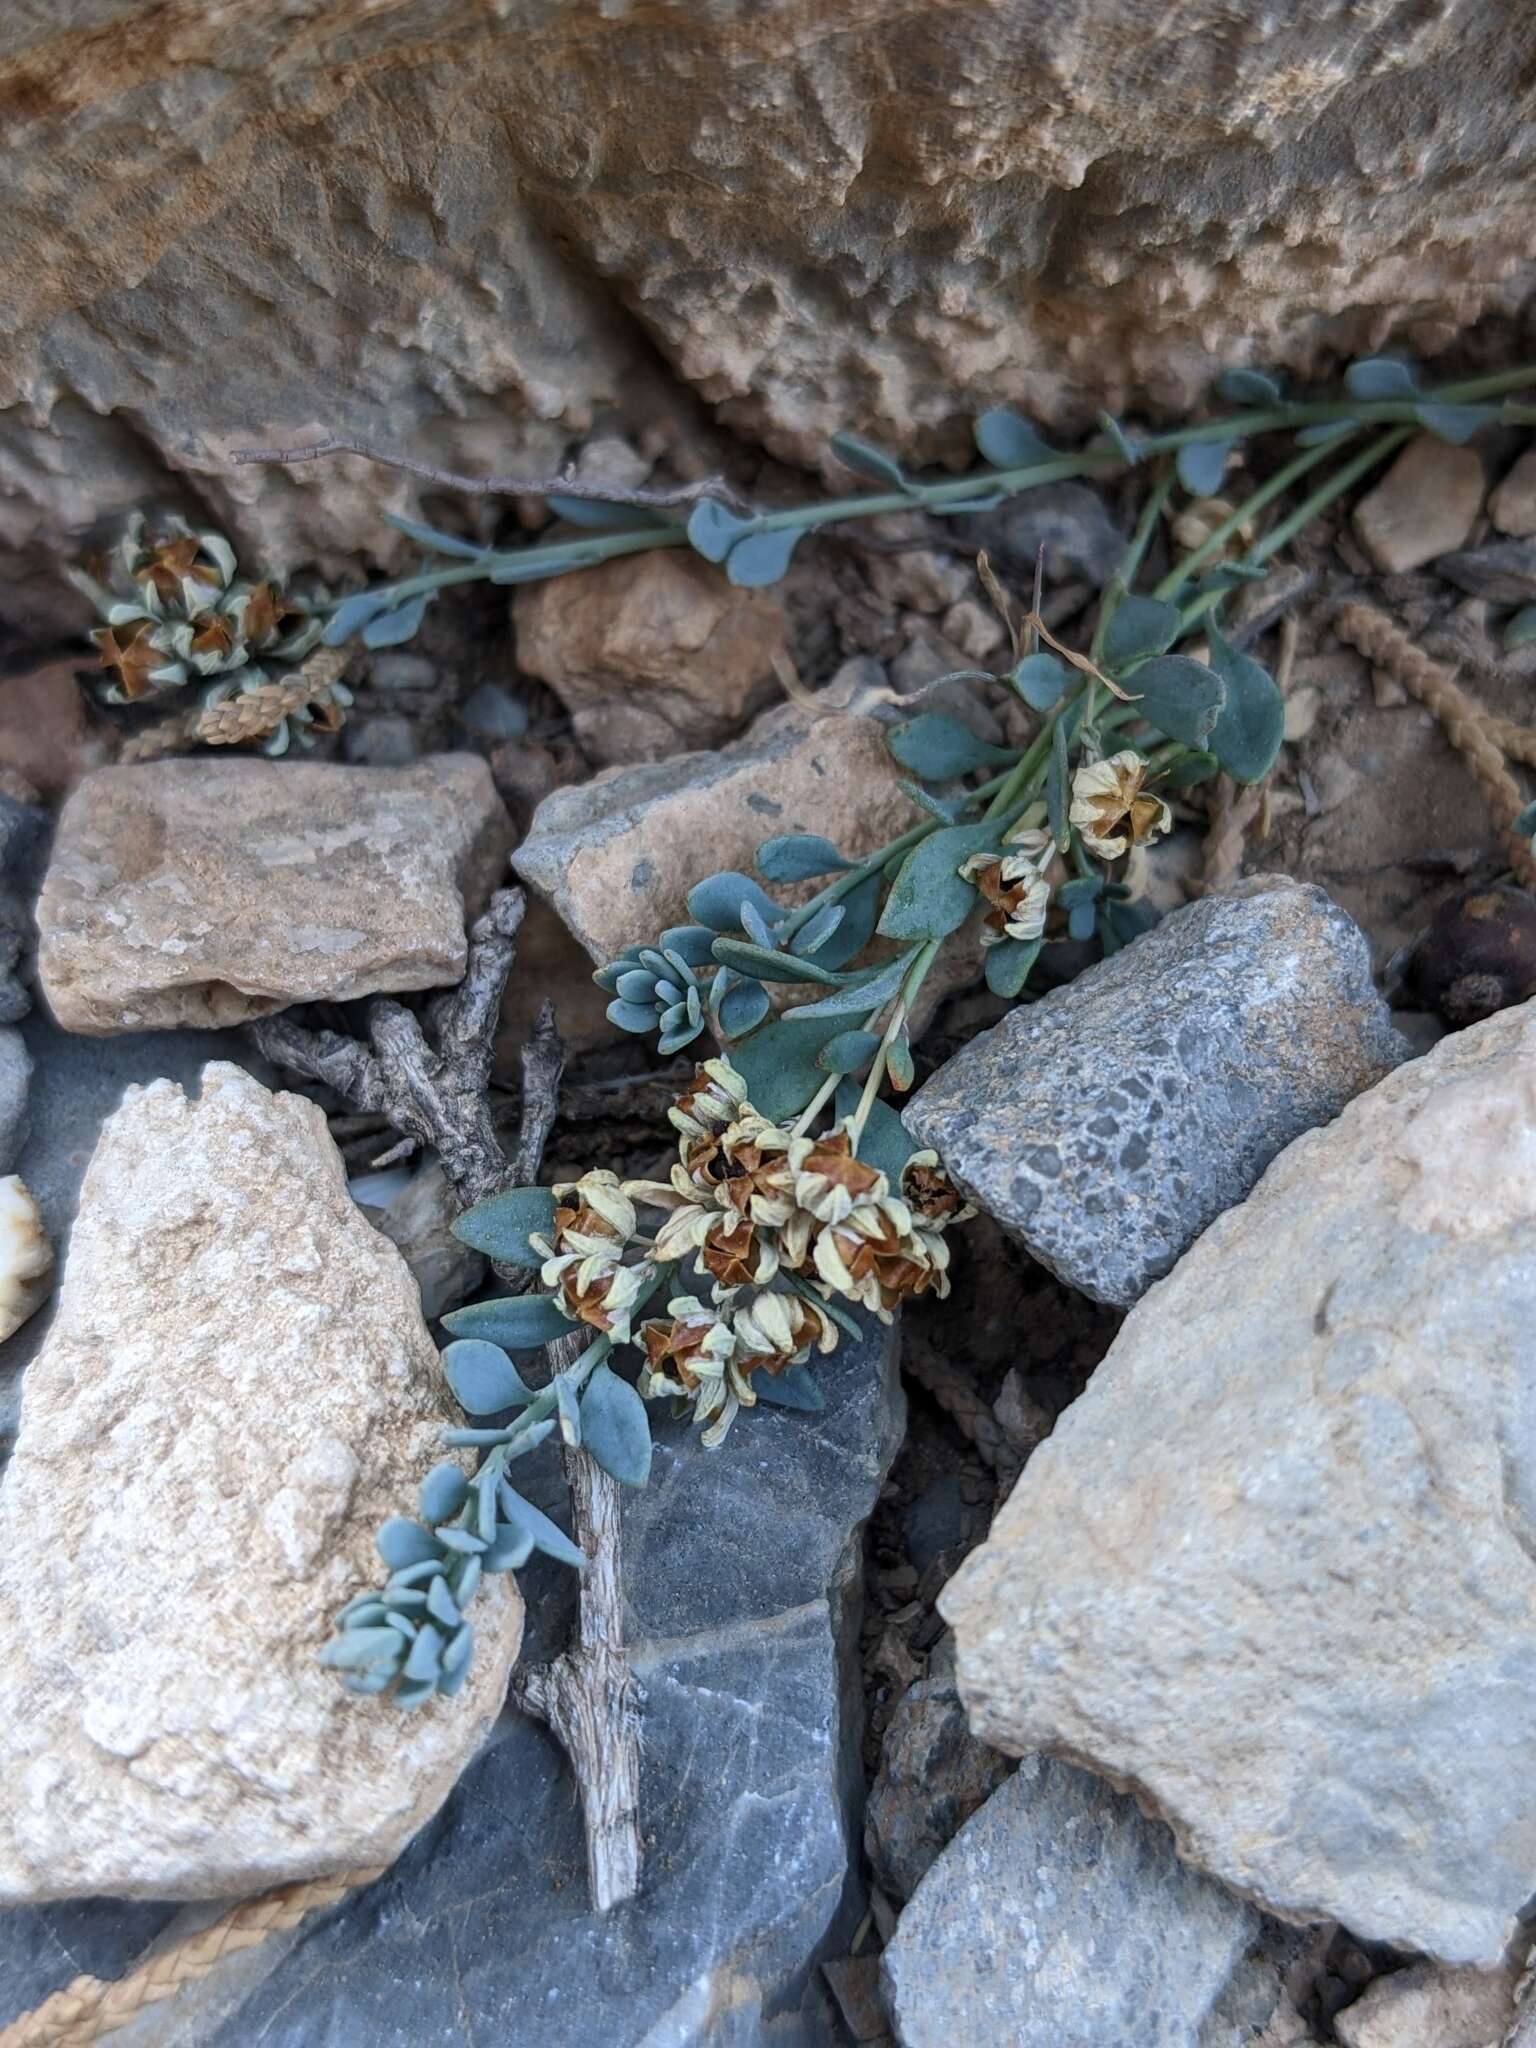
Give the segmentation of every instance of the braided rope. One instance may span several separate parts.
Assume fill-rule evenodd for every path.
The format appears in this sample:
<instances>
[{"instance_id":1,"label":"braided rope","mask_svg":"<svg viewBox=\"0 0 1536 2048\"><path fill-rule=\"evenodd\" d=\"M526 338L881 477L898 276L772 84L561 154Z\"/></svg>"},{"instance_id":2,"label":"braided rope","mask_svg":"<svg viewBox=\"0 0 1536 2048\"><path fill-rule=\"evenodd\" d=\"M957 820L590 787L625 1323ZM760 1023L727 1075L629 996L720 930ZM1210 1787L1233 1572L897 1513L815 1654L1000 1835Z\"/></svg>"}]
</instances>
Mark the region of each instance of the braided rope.
<instances>
[{"instance_id":1,"label":"braided rope","mask_svg":"<svg viewBox=\"0 0 1536 2048\"><path fill-rule=\"evenodd\" d=\"M987 1464L995 1469L1007 1464L1013 1453L991 1407L978 1391L972 1378L952 1365L926 1344L915 1342L903 1346L902 1371L924 1388L976 1449ZM9 2048L1 2036L0 2048Z\"/></svg>"},{"instance_id":2,"label":"braided rope","mask_svg":"<svg viewBox=\"0 0 1536 2048\"><path fill-rule=\"evenodd\" d=\"M224 1957L254 1947L271 1935L294 1928L307 1914L333 1907L350 1891L375 1882L388 1866L375 1866L280 1886L235 1905L209 1926L140 1963L127 1977L112 1982L85 1975L0 2029L0 2048L80 2048L126 2025L141 2009L174 1996L182 1985L204 1979Z\"/></svg>"},{"instance_id":3,"label":"braided rope","mask_svg":"<svg viewBox=\"0 0 1536 2048\"><path fill-rule=\"evenodd\" d=\"M1484 728L1493 744L1499 748L1507 758L1521 761L1527 765L1536 766L1536 727L1526 726L1493 713L1484 712L1481 717Z\"/></svg>"},{"instance_id":4,"label":"braided rope","mask_svg":"<svg viewBox=\"0 0 1536 2048\"><path fill-rule=\"evenodd\" d=\"M1522 793L1492 732L1496 725L1459 686L1448 670L1421 651L1386 615L1365 604L1345 605L1334 622L1338 635L1397 680L1433 714L1467 764L1492 813L1512 871L1525 888L1536 890L1536 859L1528 841L1512 827L1523 806Z\"/></svg>"},{"instance_id":5,"label":"braided rope","mask_svg":"<svg viewBox=\"0 0 1536 2048\"><path fill-rule=\"evenodd\" d=\"M344 671L350 655L346 649L322 647L314 652L292 676L266 682L247 692L206 707L177 714L127 739L117 755L120 764L142 762L181 752L196 744L215 746L237 745L272 734L284 717L303 708L325 693Z\"/></svg>"}]
</instances>

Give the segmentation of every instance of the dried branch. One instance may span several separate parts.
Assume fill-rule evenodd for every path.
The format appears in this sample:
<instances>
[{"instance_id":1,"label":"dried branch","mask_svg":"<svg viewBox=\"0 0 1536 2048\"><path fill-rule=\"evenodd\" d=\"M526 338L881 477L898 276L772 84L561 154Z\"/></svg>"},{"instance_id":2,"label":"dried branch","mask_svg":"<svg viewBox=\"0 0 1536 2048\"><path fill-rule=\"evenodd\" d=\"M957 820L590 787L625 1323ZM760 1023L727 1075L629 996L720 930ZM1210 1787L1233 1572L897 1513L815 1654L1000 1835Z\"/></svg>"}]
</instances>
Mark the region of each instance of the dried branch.
<instances>
[{"instance_id":1,"label":"dried branch","mask_svg":"<svg viewBox=\"0 0 1536 2048\"><path fill-rule=\"evenodd\" d=\"M435 1049L416 1015L390 998L377 998L369 1005L367 1045L332 1031L307 1029L283 1012L248 1027L259 1050L273 1062L331 1086L355 1112L376 1111L405 1136L437 1152L456 1198L466 1207L517 1181L497 1138L488 1098L495 1025L526 907L521 890L498 891L471 930L465 977L457 990L434 1009ZM533 1151L534 1163L522 1179L536 1173L562 1059L554 1058L554 1087L544 1084L525 1094L523 1129L516 1150L519 1164ZM541 1019L544 1041L535 1073L547 1072L553 1025Z\"/></svg>"},{"instance_id":2,"label":"dried branch","mask_svg":"<svg viewBox=\"0 0 1536 2048\"><path fill-rule=\"evenodd\" d=\"M514 1673L510 1697L523 1711L545 1722L569 1754L582 1797L590 1894L594 1910L601 1913L637 1894L640 1870L638 1721L645 1695L624 1653L620 1487L586 1452L566 1447L562 1455L572 1503L573 1538L588 1559L581 1583L577 1642L548 1665ZM578 1333L549 1347L555 1372L570 1366L582 1350L583 1337Z\"/></svg>"},{"instance_id":3,"label":"dried branch","mask_svg":"<svg viewBox=\"0 0 1536 2048\"><path fill-rule=\"evenodd\" d=\"M335 1032L309 1030L282 1013L248 1027L266 1058L334 1088L354 1114L377 1113L404 1136L436 1151L456 1199L464 1206L535 1179L557 1108L565 1054L547 1001L523 1050L521 1123L510 1160L502 1151L488 1097L496 1028L526 906L521 890L500 890L471 929L465 975L457 988L430 1005L427 1021L435 1046L415 1013L383 997L369 1005L367 1046ZM527 1710L546 1720L569 1754L583 1804L592 1902L599 1913L636 1894L640 1859L638 1713L642 1695L623 1654L619 1487L584 1450L567 1448L563 1454L572 1503L573 1537L586 1556L577 1644L547 1667L515 1676L511 1696ZM583 1346L579 1332L550 1347L556 1372L573 1363ZM527 1273L497 1266L499 1277L519 1292L527 1286Z\"/></svg>"},{"instance_id":4,"label":"dried branch","mask_svg":"<svg viewBox=\"0 0 1536 2048\"><path fill-rule=\"evenodd\" d=\"M584 481L568 466L553 476L526 478L504 475L474 477L428 464L349 437L331 436L322 441L293 448L247 448L232 451L230 459L237 465L260 463L299 464L338 454L351 454L469 496L561 496L603 503L665 508L689 505L710 497L746 514L751 509L747 501L719 474L695 482L665 487L628 487Z\"/></svg>"}]
</instances>

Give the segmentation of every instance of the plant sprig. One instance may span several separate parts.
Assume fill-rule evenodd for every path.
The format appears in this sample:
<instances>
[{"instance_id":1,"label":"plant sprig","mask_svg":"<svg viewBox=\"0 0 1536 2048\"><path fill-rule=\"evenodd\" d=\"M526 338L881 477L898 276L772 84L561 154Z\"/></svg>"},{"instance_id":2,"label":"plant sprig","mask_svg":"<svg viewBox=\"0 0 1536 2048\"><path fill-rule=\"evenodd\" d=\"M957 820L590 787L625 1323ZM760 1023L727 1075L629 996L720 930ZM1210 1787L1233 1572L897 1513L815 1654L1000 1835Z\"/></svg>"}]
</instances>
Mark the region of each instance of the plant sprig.
<instances>
[{"instance_id":1,"label":"plant sprig","mask_svg":"<svg viewBox=\"0 0 1536 2048\"><path fill-rule=\"evenodd\" d=\"M1226 372L1216 390L1236 408L1216 418L1152 434L1130 429L1105 414L1097 434L1076 450L1054 449L1025 418L1003 406L981 413L974 434L987 467L958 478L912 476L894 456L854 434L834 435L830 448L848 467L886 485L886 489L775 507L751 507L720 480L668 490L592 487L567 477L534 481L464 477L339 438L292 450L237 450L235 461L305 461L348 451L469 491L535 491L560 515L586 529L580 537L502 549L479 545L415 519L385 515L398 530L448 561L337 600L329 608L324 638L334 646L358 636L369 647L395 646L415 635L431 597L458 584L481 581L510 585L567 574L631 553L689 545L741 587L764 587L785 575L799 539L823 527L908 509L944 515L990 510L1043 483L1114 473L1135 464L1170 455L1184 486L1199 496L1215 485L1233 448L1258 434L1295 431L1319 458L1366 426L1420 427L1457 443L1500 421L1521 424L1534 410L1507 396L1536 385L1536 368L1521 368L1424 389L1410 363L1388 356L1357 361L1344 373L1345 397L1332 400L1287 400L1277 379L1255 369Z\"/></svg>"}]
</instances>

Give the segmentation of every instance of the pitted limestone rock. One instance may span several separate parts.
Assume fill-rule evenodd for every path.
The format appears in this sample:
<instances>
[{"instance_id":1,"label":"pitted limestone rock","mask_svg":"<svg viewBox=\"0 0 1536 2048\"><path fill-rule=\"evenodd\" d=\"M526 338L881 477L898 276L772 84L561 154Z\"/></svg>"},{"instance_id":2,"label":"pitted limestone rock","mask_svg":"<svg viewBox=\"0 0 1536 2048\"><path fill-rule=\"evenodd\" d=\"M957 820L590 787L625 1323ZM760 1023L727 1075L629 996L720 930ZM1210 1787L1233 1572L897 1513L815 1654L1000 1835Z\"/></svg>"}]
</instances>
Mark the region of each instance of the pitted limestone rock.
<instances>
[{"instance_id":1,"label":"pitted limestone rock","mask_svg":"<svg viewBox=\"0 0 1536 2048\"><path fill-rule=\"evenodd\" d=\"M1129 1307L1218 1215L1245 1197L1267 1165L1293 1139L1328 1120L1407 1055L1372 984L1366 939L1318 887L1266 876L1176 912L1132 945L973 1040L917 1093L903 1115L910 1132L937 1151L958 1183L1061 1279L1106 1305Z\"/></svg>"},{"instance_id":2,"label":"pitted limestone rock","mask_svg":"<svg viewBox=\"0 0 1536 2048\"><path fill-rule=\"evenodd\" d=\"M104 1130L84 1183L59 1306L43 1349L25 1373L19 1437L0 1489L0 1775L0 1903L101 1897L214 1898L393 1858L448 1794L496 1715L521 1634L522 1601L508 1576L488 1580L475 1605L478 1652L464 1691L410 1715L351 1695L315 1659L336 1608L377 1578L376 1527L412 1499L452 1409L405 1263L354 1204L319 1107L297 1096L271 1093L237 1067L209 1065L197 1101L166 1080L131 1090Z\"/></svg>"}]
</instances>

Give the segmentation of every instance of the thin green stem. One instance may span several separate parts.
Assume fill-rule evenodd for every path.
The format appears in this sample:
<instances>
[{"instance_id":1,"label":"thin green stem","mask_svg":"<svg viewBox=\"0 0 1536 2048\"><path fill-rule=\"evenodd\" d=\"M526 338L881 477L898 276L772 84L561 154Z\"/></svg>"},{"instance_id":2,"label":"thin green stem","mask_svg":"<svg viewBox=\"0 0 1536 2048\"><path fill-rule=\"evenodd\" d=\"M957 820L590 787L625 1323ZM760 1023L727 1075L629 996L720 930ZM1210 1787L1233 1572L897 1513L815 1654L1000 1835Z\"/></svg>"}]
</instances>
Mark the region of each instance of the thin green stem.
<instances>
[{"instance_id":1,"label":"thin green stem","mask_svg":"<svg viewBox=\"0 0 1536 2048\"><path fill-rule=\"evenodd\" d=\"M1261 567L1328 505L1411 437L1415 430L1411 424L1399 426L1376 438L1305 498L1285 519L1279 522L1246 553L1242 561ZM1224 590L1209 591L1185 605L1182 612L1181 636L1219 605L1226 594Z\"/></svg>"},{"instance_id":2,"label":"thin green stem","mask_svg":"<svg viewBox=\"0 0 1536 2048\"><path fill-rule=\"evenodd\" d=\"M1158 600L1171 601L1198 570L1219 554L1244 524L1308 473L1327 460L1352 437L1347 434L1302 452L1261 485L1212 531L1208 538L1172 568L1151 593Z\"/></svg>"},{"instance_id":3,"label":"thin green stem","mask_svg":"<svg viewBox=\"0 0 1536 2048\"><path fill-rule=\"evenodd\" d=\"M1042 483L1113 472L1125 466L1115 447L1099 441L1047 461L926 482L914 480L905 488L783 507L759 513L751 522L751 531L814 530L830 524L922 507L941 514L979 499L996 504ZM1346 421L1355 424L1415 423L1424 404L1469 404L1536 385L1536 366L1461 381L1400 400L1287 403L1249 409L1139 439L1137 453L1141 460L1196 443L1233 440L1275 430ZM487 554L379 586L376 594L391 604L509 571L509 583L562 574L632 552L689 544L685 525L670 521L645 528L592 533L582 539ZM319 609L332 612L342 599Z\"/></svg>"},{"instance_id":4,"label":"thin green stem","mask_svg":"<svg viewBox=\"0 0 1536 2048\"><path fill-rule=\"evenodd\" d=\"M1090 647L1090 659L1101 666L1105 637L1118 604L1132 589L1159 519L1170 495L1176 478L1176 468L1168 463L1156 479L1115 576L1105 590ZM1093 707L1093 689L1090 681L1089 699L1084 718L1091 719Z\"/></svg>"}]
</instances>

